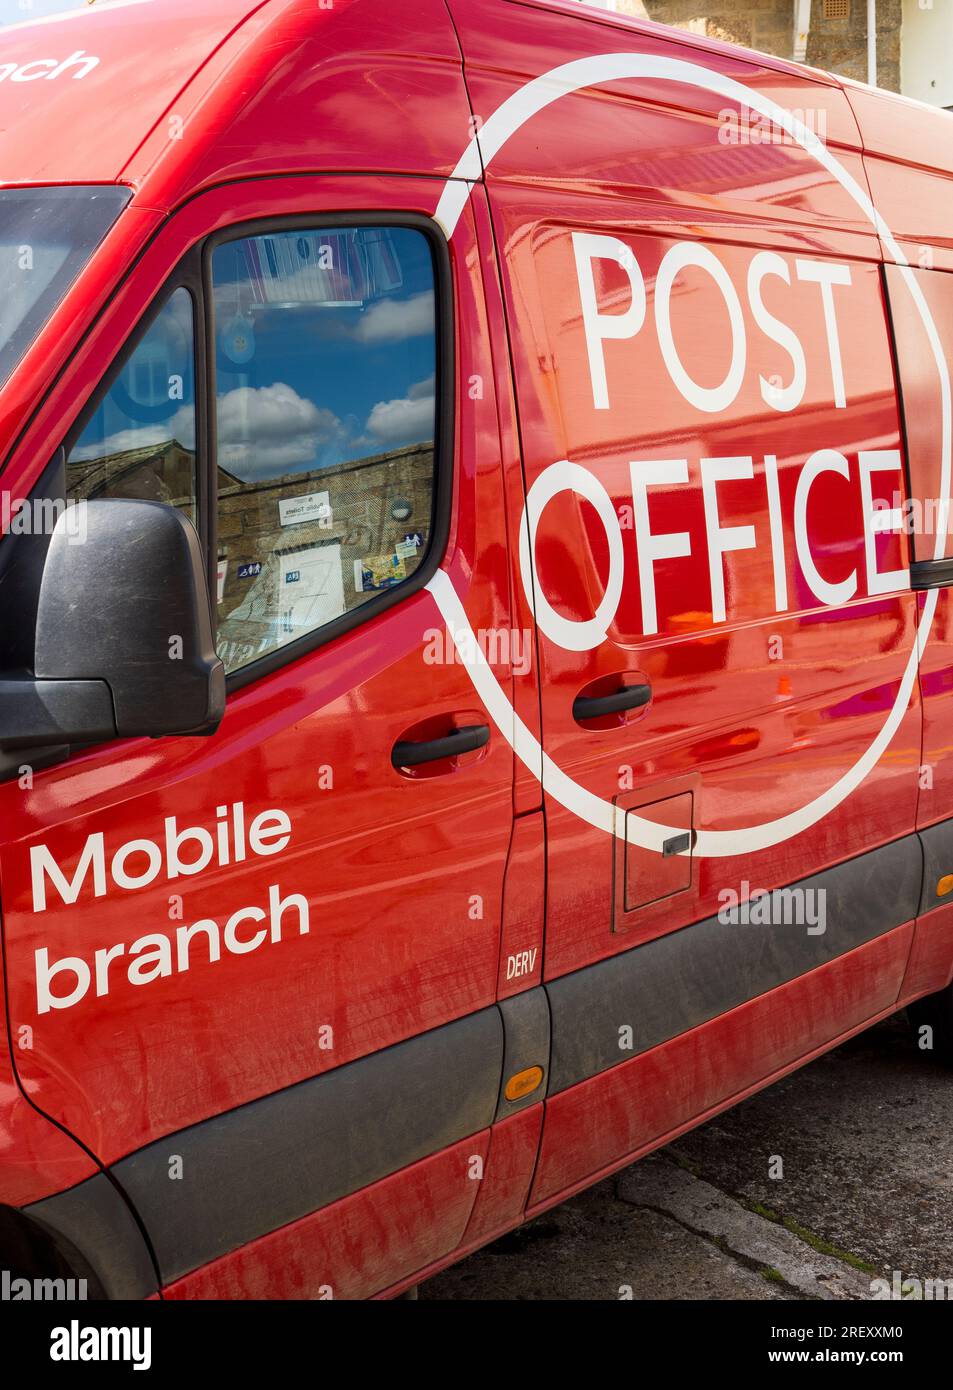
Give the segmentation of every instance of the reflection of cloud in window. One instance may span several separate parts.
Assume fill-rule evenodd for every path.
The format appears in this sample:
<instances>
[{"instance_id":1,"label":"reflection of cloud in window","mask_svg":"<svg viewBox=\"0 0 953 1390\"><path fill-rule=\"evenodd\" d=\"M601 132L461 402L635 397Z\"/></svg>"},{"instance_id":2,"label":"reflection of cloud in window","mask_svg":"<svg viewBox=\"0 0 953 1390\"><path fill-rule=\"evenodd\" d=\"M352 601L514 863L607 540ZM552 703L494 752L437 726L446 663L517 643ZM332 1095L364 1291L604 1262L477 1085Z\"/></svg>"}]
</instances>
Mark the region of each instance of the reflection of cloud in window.
<instances>
[{"instance_id":1,"label":"reflection of cloud in window","mask_svg":"<svg viewBox=\"0 0 953 1390\"><path fill-rule=\"evenodd\" d=\"M79 444L71 451L70 462L79 462L107 457L175 440L186 449L194 450L194 406L182 405L169 420L120 430L100 441L84 445Z\"/></svg>"},{"instance_id":2,"label":"reflection of cloud in window","mask_svg":"<svg viewBox=\"0 0 953 1390\"><path fill-rule=\"evenodd\" d=\"M368 451L375 452L433 438L435 410L435 378L433 374L409 387L406 396L374 404L362 434L358 435L355 422L342 421L333 411L315 404L286 383L278 382L266 387L238 387L220 396L217 403L218 464L226 471L241 480L261 479L321 466ZM125 428L98 442L77 445L71 453L71 463L109 457L175 441L187 449L194 449L194 406L182 404L168 420Z\"/></svg>"},{"instance_id":3,"label":"reflection of cloud in window","mask_svg":"<svg viewBox=\"0 0 953 1390\"><path fill-rule=\"evenodd\" d=\"M434 333L434 296L432 291L425 291L404 300L386 299L373 304L362 316L352 331L355 338L364 343L378 343L399 341Z\"/></svg>"},{"instance_id":4,"label":"reflection of cloud in window","mask_svg":"<svg viewBox=\"0 0 953 1390\"><path fill-rule=\"evenodd\" d=\"M218 401L218 463L227 471L242 479L273 476L314 464L318 452L341 432L341 423L334 413L302 397L288 384L276 383L267 387L240 387L226 393Z\"/></svg>"},{"instance_id":5,"label":"reflection of cloud in window","mask_svg":"<svg viewBox=\"0 0 953 1390\"><path fill-rule=\"evenodd\" d=\"M429 440L433 436L435 407L435 378L433 374L424 380L411 386L406 397L377 403L371 410L366 427L366 433L370 440L389 445Z\"/></svg>"}]
</instances>

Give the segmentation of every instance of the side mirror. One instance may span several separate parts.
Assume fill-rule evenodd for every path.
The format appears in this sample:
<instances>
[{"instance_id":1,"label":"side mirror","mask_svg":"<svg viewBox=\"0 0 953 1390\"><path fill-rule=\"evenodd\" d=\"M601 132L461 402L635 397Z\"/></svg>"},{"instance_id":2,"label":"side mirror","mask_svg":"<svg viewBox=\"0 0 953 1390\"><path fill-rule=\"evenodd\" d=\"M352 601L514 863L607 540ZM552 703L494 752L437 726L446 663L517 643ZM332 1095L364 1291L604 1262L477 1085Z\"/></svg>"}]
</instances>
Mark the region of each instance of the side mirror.
<instances>
[{"instance_id":1,"label":"side mirror","mask_svg":"<svg viewBox=\"0 0 953 1390\"><path fill-rule=\"evenodd\" d=\"M62 512L51 535L40 582L36 613L33 678L0 679L0 746L17 747L90 742L119 737L214 733L225 710L225 672L213 646L211 606L201 546L192 524L175 508L158 502L103 499L84 502L77 526L76 508Z\"/></svg>"}]
</instances>

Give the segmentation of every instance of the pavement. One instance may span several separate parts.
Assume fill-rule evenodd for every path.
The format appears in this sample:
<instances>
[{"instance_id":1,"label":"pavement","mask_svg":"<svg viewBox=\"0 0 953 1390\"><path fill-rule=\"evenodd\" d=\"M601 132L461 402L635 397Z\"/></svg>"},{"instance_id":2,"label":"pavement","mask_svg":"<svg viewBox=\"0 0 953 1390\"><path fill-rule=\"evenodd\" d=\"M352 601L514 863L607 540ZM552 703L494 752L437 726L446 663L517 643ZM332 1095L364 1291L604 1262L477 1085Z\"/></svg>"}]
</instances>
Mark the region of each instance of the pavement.
<instances>
[{"instance_id":1,"label":"pavement","mask_svg":"<svg viewBox=\"0 0 953 1390\"><path fill-rule=\"evenodd\" d=\"M867 1300L886 1291L873 1281L883 1279L896 1296L953 1299L953 1073L919 1050L902 1014L870 1030L643 1160L520 1228L420 1286L420 1299L546 1300Z\"/></svg>"}]
</instances>

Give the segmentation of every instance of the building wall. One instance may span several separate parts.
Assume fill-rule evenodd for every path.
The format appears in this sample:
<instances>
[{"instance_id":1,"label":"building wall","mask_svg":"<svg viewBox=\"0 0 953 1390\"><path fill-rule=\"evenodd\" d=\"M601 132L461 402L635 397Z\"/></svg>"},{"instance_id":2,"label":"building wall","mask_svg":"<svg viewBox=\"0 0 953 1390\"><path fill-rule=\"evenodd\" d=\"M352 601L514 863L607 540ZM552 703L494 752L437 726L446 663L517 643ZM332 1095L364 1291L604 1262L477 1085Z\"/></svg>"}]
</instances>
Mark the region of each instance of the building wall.
<instances>
[{"instance_id":1,"label":"building wall","mask_svg":"<svg viewBox=\"0 0 953 1390\"><path fill-rule=\"evenodd\" d=\"M710 37L729 41L786 59L793 56L795 8L792 0L695 0L616 0L615 9L620 13L646 18ZM867 72L866 30L866 0L848 0L848 17L839 19L824 19L824 0L812 0L811 25L806 61L809 65L866 82ZM904 0L877 0L878 62L878 85L896 91L901 90L901 26L904 15ZM932 0L932 6L948 8L953 0ZM948 47L944 62L946 68L953 69ZM908 0L908 5L919 6L920 0Z\"/></svg>"},{"instance_id":2,"label":"building wall","mask_svg":"<svg viewBox=\"0 0 953 1390\"><path fill-rule=\"evenodd\" d=\"M616 11L672 25L706 36L731 42L789 59L793 50L794 26L794 0L711 0L710 4L702 0L617 0Z\"/></svg>"},{"instance_id":3,"label":"building wall","mask_svg":"<svg viewBox=\"0 0 953 1390\"><path fill-rule=\"evenodd\" d=\"M807 61L810 65L861 81L867 81L867 13L866 0L849 0L849 15L848 19L823 19L823 0L812 0L811 32L808 44ZM896 92L901 90L901 48L902 0L877 0L877 85Z\"/></svg>"},{"instance_id":4,"label":"building wall","mask_svg":"<svg viewBox=\"0 0 953 1390\"><path fill-rule=\"evenodd\" d=\"M219 557L229 561L222 606L226 614L243 598L242 581L237 580L238 565L265 560L275 552L331 542L341 546L345 572L345 601L349 609L362 599L354 584L354 561L393 553L404 534L420 532L426 537L429 531L433 484L433 448L429 446L412 446L348 463L310 472L300 472L258 482L220 486L218 522ZM321 492L329 493L330 514L324 519L281 526L279 501ZM391 503L398 497L412 504L410 519L396 522L390 514Z\"/></svg>"},{"instance_id":5,"label":"building wall","mask_svg":"<svg viewBox=\"0 0 953 1390\"><path fill-rule=\"evenodd\" d=\"M902 90L904 94L922 101L953 109L953 0L903 0L903 35L901 59Z\"/></svg>"}]
</instances>

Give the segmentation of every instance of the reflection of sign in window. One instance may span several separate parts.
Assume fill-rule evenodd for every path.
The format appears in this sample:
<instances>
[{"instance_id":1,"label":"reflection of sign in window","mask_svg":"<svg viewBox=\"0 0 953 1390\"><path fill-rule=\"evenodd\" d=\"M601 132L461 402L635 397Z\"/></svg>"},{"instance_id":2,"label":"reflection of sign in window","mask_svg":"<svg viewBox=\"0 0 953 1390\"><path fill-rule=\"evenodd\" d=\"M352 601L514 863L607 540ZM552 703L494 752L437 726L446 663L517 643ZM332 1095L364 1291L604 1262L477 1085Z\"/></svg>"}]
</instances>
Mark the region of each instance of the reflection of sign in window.
<instances>
[{"instance_id":1,"label":"reflection of sign in window","mask_svg":"<svg viewBox=\"0 0 953 1390\"><path fill-rule=\"evenodd\" d=\"M290 498L281 498L278 503L280 523L282 527L309 521L329 522L331 518L331 510L328 490Z\"/></svg>"},{"instance_id":2,"label":"reflection of sign in window","mask_svg":"<svg viewBox=\"0 0 953 1390\"><path fill-rule=\"evenodd\" d=\"M239 565L237 573L238 579L245 580L258 577L261 574L262 566L261 562L252 562Z\"/></svg>"},{"instance_id":3,"label":"reflection of sign in window","mask_svg":"<svg viewBox=\"0 0 953 1390\"><path fill-rule=\"evenodd\" d=\"M254 581L245 592L241 603L222 619L219 630L221 642L259 641L261 650L280 645L339 617L346 611L340 543L335 541L275 552L275 564L267 565L259 562L238 566L239 578L246 569Z\"/></svg>"},{"instance_id":4,"label":"reflection of sign in window","mask_svg":"<svg viewBox=\"0 0 953 1390\"><path fill-rule=\"evenodd\" d=\"M295 567L284 570L279 595L282 633L290 637L316 629L345 613L345 603L340 543L334 542L294 552Z\"/></svg>"}]
</instances>

